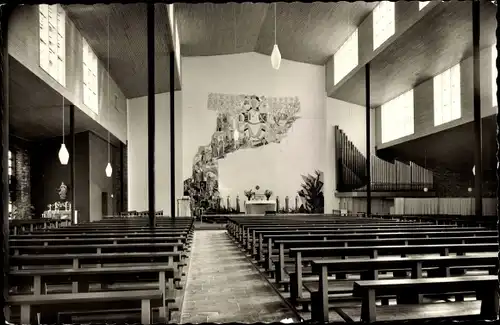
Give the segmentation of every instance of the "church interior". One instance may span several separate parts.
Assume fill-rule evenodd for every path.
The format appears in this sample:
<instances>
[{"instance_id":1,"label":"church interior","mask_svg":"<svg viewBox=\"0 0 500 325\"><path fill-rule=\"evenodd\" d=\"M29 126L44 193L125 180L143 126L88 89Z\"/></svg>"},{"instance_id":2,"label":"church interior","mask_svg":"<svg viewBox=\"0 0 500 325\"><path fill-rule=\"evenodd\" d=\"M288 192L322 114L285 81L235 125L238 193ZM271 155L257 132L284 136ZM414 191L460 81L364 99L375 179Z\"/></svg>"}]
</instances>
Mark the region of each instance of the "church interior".
<instances>
[{"instance_id":1,"label":"church interior","mask_svg":"<svg viewBox=\"0 0 500 325\"><path fill-rule=\"evenodd\" d=\"M497 0L443 1L172 3L113 1L107 3L83 4L62 2L0 5L0 52L1 186L4 324L142 324L253 323L375 323L490 323L499 316L499 138L497 79Z\"/></svg>"}]
</instances>

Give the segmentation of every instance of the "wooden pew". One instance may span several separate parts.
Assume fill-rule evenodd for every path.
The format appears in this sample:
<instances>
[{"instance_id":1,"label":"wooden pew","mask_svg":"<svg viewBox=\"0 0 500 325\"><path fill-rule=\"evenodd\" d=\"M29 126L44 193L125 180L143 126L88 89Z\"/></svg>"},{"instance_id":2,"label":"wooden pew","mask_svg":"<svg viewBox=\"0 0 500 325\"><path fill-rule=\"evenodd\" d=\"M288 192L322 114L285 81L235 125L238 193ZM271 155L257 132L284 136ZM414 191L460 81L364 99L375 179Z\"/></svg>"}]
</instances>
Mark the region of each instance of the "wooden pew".
<instances>
[{"instance_id":1,"label":"wooden pew","mask_svg":"<svg viewBox=\"0 0 500 325\"><path fill-rule=\"evenodd\" d=\"M118 283L143 282L155 282L158 289L162 291L165 302L164 308L168 308L168 303L175 302L173 290L174 290L174 280L177 275L176 269L170 265L152 264L153 265L109 267L101 268L58 269L26 270L10 271L9 278L11 285L19 289L32 288L33 295L37 295L46 294L46 285L59 285L68 283L72 283L71 293L89 292L90 284L93 283L106 284L106 285Z\"/></svg>"},{"instance_id":2,"label":"wooden pew","mask_svg":"<svg viewBox=\"0 0 500 325\"><path fill-rule=\"evenodd\" d=\"M250 232L251 229L260 230L273 230L290 228L291 229L313 229L328 228L361 226L366 227L373 227L377 226L382 227L401 227L402 223L398 222L389 222L363 221L337 222L333 220L319 221L310 220L307 222L302 222L301 224L293 223L278 223L266 225L261 223L250 223L241 224L234 228L230 234L244 243L246 238ZM413 225L418 225L414 223L404 223L404 225L412 226ZM421 226L426 224L417 224ZM447 224L442 226L448 226Z\"/></svg>"},{"instance_id":3,"label":"wooden pew","mask_svg":"<svg viewBox=\"0 0 500 325\"><path fill-rule=\"evenodd\" d=\"M375 303L376 297L380 295L411 295L415 301L419 294L423 294L430 293L434 294L461 291L475 291L478 300L481 300L480 312L483 319L497 319L499 302L498 293L498 279L496 275L489 275L485 276L469 276L459 277L437 278L401 279L356 281L353 290L354 295L361 298L362 302L361 313L361 320L364 322L375 322L377 310Z\"/></svg>"},{"instance_id":4,"label":"wooden pew","mask_svg":"<svg viewBox=\"0 0 500 325\"><path fill-rule=\"evenodd\" d=\"M278 258L278 262L274 269L275 270L277 283L281 282L284 278L285 258L286 248L303 247L337 247L368 246L372 245L377 246L406 245L460 244L475 243L498 243L498 236L470 236L468 237L443 237L421 238L413 238L409 237L395 238L351 239L316 240L288 240L275 242L279 247ZM271 260L271 256L267 255L269 259Z\"/></svg>"},{"instance_id":5,"label":"wooden pew","mask_svg":"<svg viewBox=\"0 0 500 325\"><path fill-rule=\"evenodd\" d=\"M83 307L85 310L102 309L104 304L108 308L126 308L141 308L141 324L152 324L151 319L151 308L156 307L162 307L163 303L163 295L161 290L134 290L136 291L116 292L102 292L80 293L44 295L33 295L9 296L7 303L11 306L20 306L21 324L35 324L39 323L33 317L37 312L46 313L53 313L68 310L76 310Z\"/></svg>"},{"instance_id":6,"label":"wooden pew","mask_svg":"<svg viewBox=\"0 0 500 325\"><path fill-rule=\"evenodd\" d=\"M317 227L294 229L281 229L269 230L265 228L259 229L252 229L252 240L247 240L247 245L243 244L244 240L240 240L243 246L246 247L249 252L253 249L253 253L262 255L261 251L265 244L273 244L269 237L273 235L306 235L330 233L331 234L342 234L349 233L353 234L366 233L377 231L385 230L385 232L413 232L415 233L431 231L441 231L445 232L459 229L452 227L421 227L413 226L411 227L366 227L362 228L358 227L343 228L335 227L323 227L315 228ZM482 228L477 228L474 227L470 228L460 228L461 232L470 231L475 231L482 230ZM255 249L254 248L259 244L259 248Z\"/></svg>"},{"instance_id":7,"label":"wooden pew","mask_svg":"<svg viewBox=\"0 0 500 325\"><path fill-rule=\"evenodd\" d=\"M344 258L348 256L367 256L370 258L375 258L386 255L398 255L405 257L410 254L440 254L446 256L452 253L462 255L466 253L479 252L496 252L498 249L498 243L482 243L480 244L461 244L449 245L445 244L425 245L377 246L343 247L314 247L292 248L289 251L289 256L294 259L295 269L295 276L290 278L290 291L292 301L297 298L302 298L302 270L304 262L311 261L318 258L335 257L339 257Z\"/></svg>"},{"instance_id":8,"label":"wooden pew","mask_svg":"<svg viewBox=\"0 0 500 325\"><path fill-rule=\"evenodd\" d=\"M32 246L10 246L9 248L12 255L35 254L60 254L83 253L95 253L99 254L103 253L122 252L147 252L170 251L176 252L183 249L184 244L176 242L178 243L136 243L114 244L98 244L76 245L54 245L50 246L46 245Z\"/></svg>"},{"instance_id":9,"label":"wooden pew","mask_svg":"<svg viewBox=\"0 0 500 325\"><path fill-rule=\"evenodd\" d=\"M401 258L401 257L378 259L358 259L336 260L313 260L311 263L313 274L318 275L320 280L307 282L303 284L311 294L312 306L312 319L321 322L328 322L328 303L330 299L329 294L337 292L335 287L338 281L330 280L330 274L341 272L357 273L361 274L361 279L372 280L376 280L380 271L410 270L412 279L422 278L423 271L430 268L444 268L446 271L446 276L451 276L451 268L467 268L473 266L483 265L489 269L490 274L496 274L498 267L498 259L496 253L485 253L481 255L467 256L433 256L411 257Z\"/></svg>"},{"instance_id":10,"label":"wooden pew","mask_svg":"<svg viewBox=\"0 0 500 325\"><path fill-rule=\"evenodd\" d=\"M441 237L446 237L446 234L452 233L456 235L463 235L464 233L477 234L481 234L481 228L462 228L458 233L458 229L454 228L395 228L391 229L384 229L377 232L377 229L345 229L333 231L329 234L336 235L348 235L354 238L359 234L375 235L375 239L390 238L393 236L391 232L398 233L408 233L407 237L420 236L427 237L429 233L440 233L445 234ZM321 233L321 231L313 230L306 230L304 231L261 231L255 234L259 236L258 245L259 245L255 253L259 255L259 261L267 262L267 269L271 268L270 259L271 253L267 249L267 260L265 256L264 244L267 240L267 247L272 247L275 236L291 235L292 234L299 235L306 238L308 235ZM487 232L491 235L491 230ZM329 237L326 234L324 238ZM257 245L256 243L253 247Z\"/></svg>"},{"instance_id":11,"label":"wooden pew","mask_svg":"<svg viewBox=\"0 0 500 325\"><path fill-rule=\"evenodd\" d=\"M186 244L188 239L186 235L176 236L169 237L127 237L129 238L119 237L87 238L88 237L78 238L73 237L69 238L43 238L21 239L12 239L8 241L11 246L20 246L37 244L50 246L57 245L62 243L70 245L102 244L114 244L137 243L163 243L174 242Z\"/></svg>"},{"instance_id":12,"label":"wooden pew","mask_svg":"<svg viewBox=\"0 0 500 325\"><path fill-rule=\"evenodd\" d=\"M12 236L8 237L11 239L41 239L60 238L64 239L75 238L97 238L120 237L126 238L141 237L149 237L172 236L179 236L186 235L188 238L193 236L191 234L188 230L164 231L161 230L157 232L156 231L148 232L134 232L136 231L128 232L113 232L115 231L107 232L93 233L90 231L79 233L54 233L32 234L27 234Z\"/></svg>"},{"instance_id":13,"label":"wooden pew","mask_svg":"<svg viewBox=\"0 0 500 325\"><path fill-rule=\"evenodd\" d=\"M386 224L382 225L372 224L365 224L361 225L357 224L341 225L333 224L298 226L265 227L258 226L254 227L247 227L245 232L239 238L240 242L248 249L250 249L252 244L256 241L257 234L266 234L279 233L283 234L288 233L293 233L301 231L304 232L309 233L329 231L330 232L344 230L356 230L356 232L361 232L371 230L380 230L385 229L389 230L393 229L397 229L401 231L407 229L455 229L455 226L443 225L438 226L429 224L401 224L397 223L395 224Z\"/></svg>"}]
</instances>

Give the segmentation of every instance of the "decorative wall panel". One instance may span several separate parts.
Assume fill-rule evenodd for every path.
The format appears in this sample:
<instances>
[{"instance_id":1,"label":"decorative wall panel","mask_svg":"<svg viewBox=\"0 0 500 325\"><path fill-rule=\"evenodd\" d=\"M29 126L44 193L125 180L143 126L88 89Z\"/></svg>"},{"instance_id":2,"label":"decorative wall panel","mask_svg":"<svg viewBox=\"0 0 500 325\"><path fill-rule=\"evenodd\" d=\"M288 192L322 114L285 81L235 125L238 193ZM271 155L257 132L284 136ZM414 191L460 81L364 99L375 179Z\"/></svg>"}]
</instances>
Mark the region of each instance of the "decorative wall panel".
<instances>
[{"instance_id":1,"label":"decorative wall panel","mask_svg":"<svg viewBox=\"0 0 500 325\"><path fill-rule=\"evenodd\" d=\"M294 122L299 118L300 104L298 97L268 97L252 95L209 94L207 108L216 112L217 116L216 128L207 145L200 146L194 158L192 177L184 181L184 191L192 198L193 210L201 208L208 210L216 206L219 201L218 180L218 160L226 157L226 155L241 149L257 148L272 143L279 143L283 139Z\"/></svg>"}]
</instances>

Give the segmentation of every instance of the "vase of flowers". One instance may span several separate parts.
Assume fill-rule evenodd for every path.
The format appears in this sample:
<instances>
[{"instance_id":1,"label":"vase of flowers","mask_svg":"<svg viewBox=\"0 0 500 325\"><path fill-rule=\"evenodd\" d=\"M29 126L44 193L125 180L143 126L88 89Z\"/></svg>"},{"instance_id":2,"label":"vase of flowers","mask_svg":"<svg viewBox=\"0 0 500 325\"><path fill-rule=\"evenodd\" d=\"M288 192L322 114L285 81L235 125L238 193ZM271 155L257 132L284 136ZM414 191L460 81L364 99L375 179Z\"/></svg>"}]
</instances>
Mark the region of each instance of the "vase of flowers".
<instances>
[{"instance_id":1,"label":"vase of flowers","mask_svg":"<svg viewBox=\"0 0 500 325\"><path fill-rule=\"evenodd\" d=\"M264 194L267 200L269 200L273 193L272 191L267 189L268 190L265 190Z\"/></svg>"},{"instance_id":2,"label":"vase of flowers","mask_svg":"<svg viewBox=\"0 0 500 325\"><path fill-rule=\"evenodd\" d=\"M255 194L255 192L254 191L250 189L251 190L248 190L244 191L244 194L247 198L249 202Z\"/></svg>"}]
</instances>

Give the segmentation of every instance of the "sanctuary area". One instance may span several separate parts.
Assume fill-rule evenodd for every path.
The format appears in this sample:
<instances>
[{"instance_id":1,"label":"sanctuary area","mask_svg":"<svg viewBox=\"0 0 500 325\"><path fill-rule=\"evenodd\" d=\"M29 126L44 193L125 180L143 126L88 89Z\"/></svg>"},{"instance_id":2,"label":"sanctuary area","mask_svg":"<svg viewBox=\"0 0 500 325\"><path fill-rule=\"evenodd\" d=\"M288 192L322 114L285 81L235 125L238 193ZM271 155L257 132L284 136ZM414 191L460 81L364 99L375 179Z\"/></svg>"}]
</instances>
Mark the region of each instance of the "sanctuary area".
<instances>
[{"instance_id":1,"label":"sanctuary area","mask_svg":"<svg viewBox=\"0 0 500 325\"><path fill-rule=\"evenodd\" d=\"M182 3L132 3L82 4L62 0L57 4L0 4L0 47L1 193L4 324L20 324L173 323L340 323L388 321L393 325L424 322L489 324L499 316L499 181L497 67L497 1L442 1Z\"/></svg>"}]
</instances>

